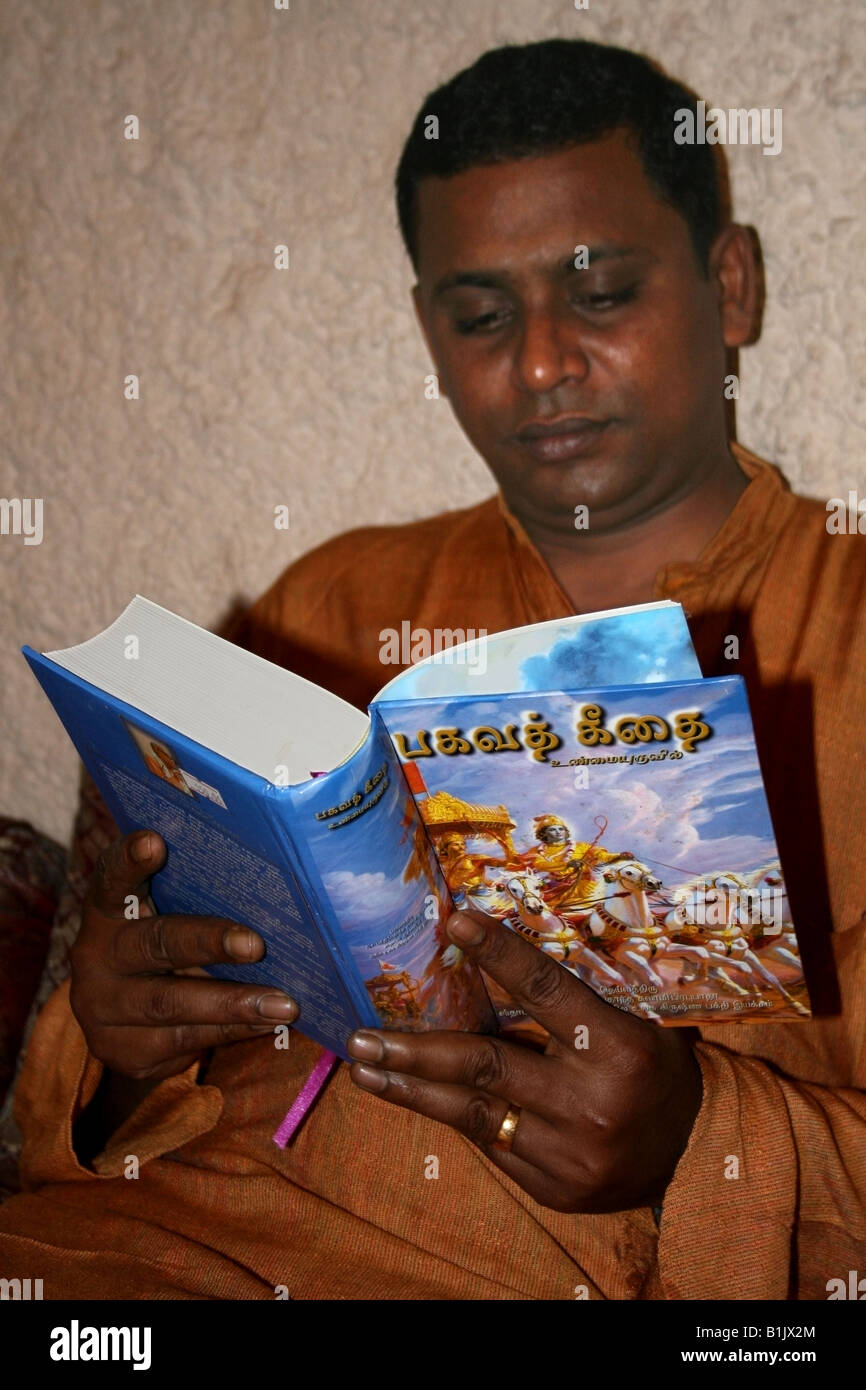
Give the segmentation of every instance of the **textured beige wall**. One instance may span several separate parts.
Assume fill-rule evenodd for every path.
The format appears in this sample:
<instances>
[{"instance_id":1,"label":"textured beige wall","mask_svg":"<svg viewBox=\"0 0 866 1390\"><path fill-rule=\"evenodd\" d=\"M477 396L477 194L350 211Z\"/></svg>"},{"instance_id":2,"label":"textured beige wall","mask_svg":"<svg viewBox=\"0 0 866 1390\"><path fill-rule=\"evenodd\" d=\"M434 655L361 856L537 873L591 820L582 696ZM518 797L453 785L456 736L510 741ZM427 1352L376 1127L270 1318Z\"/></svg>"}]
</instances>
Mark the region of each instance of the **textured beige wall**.
<instances>
[{"instance_id":1,"label":"textured beige wall","mask_svg":"<svg viewBox=\"0 0 866 1390\"><path fill-rule=\"evenodd\" d=\"M441 403L424 401L425 352L409 307L410 272L398 240L390 185L402 140L425 92L492 45L559 35L599 38L650 52L717 105L783 107L783 151L774 159L749 146L729 149L736 213L763 233L769 297L763 340L741 358L740 438L782 464L799 490L826 498L858 486L866 494L862 243L856 245L864 188L862 0L591 0L586 11L565 0L296 0L285 13L266 0L158 0L118 3L7 0L0 7L2 441L0 495L44 498L44 542L0 535L2 731L1 813L20 815L65 839L74 803L77 758L17 650L24 641L44 650L85 639L111 620L137 590L205 625L214 625L234 600L256 597L289 561L333 533L367 521L410 518L477 499L491 491L487 474ZM123 139L123 118L133 112L142 124L138 143ZM123 400L125 374L140 374L141 400ZM273 246L290 245L291 270L273 269ZM273 507L289 504L291 529L274 531Z\"/></svg>"}]
</instances>

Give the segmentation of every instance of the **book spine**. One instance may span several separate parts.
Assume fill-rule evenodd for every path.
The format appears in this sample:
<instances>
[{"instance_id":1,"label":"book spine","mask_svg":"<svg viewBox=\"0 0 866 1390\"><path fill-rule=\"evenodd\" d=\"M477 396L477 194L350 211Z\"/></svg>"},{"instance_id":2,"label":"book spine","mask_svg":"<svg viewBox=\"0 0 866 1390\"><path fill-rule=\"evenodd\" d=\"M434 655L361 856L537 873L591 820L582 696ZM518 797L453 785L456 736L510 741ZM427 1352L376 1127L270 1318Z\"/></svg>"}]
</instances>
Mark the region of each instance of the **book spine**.
<instances>
[{"instance_id":1,"label":"book spine","mask_svg":"<svg viewBox=\"0 0 866 1390\"><path fill-rule=\"evenodd\" d=\"M295 789L297 813L291 830L303 843L306 878L317 901L327 902L335 940L354 964L354 978L359 979L374 1010L377 1025L414 1031L453 1029L477 1032L494 1031L497 1024L480 973L448 939L444 926L453 905L447 887L391 741L374 709L369 736L353 756L333 772Z\"/></svg>"},{"instance_id":2,"label":"book spine","mask_svg":"<svg viewBox=\"0 0 866 1390\"><path fill-rule=\"evenodd\" d=\"M271 785L266 788L261 806L275 836L281 845L295 882L341 984L357 1017L356 1026L377 1026L378 1019L332 906L329 895L318 872L315 859L303 833L296 795L293 788L277 788Z\"/></svg>"}]
</instances>

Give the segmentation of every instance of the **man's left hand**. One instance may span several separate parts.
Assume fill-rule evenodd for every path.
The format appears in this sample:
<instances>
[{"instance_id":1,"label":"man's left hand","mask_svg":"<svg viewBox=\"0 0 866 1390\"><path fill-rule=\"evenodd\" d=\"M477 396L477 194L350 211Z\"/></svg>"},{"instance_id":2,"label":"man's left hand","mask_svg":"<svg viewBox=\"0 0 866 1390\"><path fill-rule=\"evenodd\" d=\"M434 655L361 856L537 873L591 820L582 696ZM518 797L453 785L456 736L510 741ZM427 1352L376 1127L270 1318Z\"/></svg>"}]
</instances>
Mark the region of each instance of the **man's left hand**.
<instances>
[{"instance_id":1,"label":"man's left hand","mask_svg":"<svg viewBox=\"0 0 866 1390\"><path fill-rule=\"evenodd\" d=\"M610 1006L562 966L498 922L469 911L454 913L447 924L449 936L551 1035L544 1054L499 1037L444 1031L419 1034L363 1029L349 1039L352 1081L389 1101L455 1127L540 1204L564 1212L601 1212L660 1204L690 1134L702 1100L701 1072L687 1030L666 1028ZM506 1115L519 1106L519 1116L510 1151L494 1145Z\"/></svg>"}]
</instances>

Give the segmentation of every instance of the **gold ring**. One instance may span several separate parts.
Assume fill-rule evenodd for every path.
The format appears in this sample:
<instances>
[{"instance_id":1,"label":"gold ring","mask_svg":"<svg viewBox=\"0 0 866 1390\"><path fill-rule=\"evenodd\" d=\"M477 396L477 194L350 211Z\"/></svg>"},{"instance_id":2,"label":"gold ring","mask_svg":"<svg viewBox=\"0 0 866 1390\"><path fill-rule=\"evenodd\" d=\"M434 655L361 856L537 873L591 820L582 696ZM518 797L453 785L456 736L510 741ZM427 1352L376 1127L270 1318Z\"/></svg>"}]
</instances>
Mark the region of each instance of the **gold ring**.
<instances>
[{"instance_id":1,"label":"gold ring","mask_svg":"<svg viewBox=\"0 0 866 1390\"><path fill-rule=\"evenodd\" d=\"M513 1146L515 1136L521 1113L521 1109L518 1105L509 1108L493 1143L494 1147L506 1152L510 1152Z\"/></svg>"}]
</instances>

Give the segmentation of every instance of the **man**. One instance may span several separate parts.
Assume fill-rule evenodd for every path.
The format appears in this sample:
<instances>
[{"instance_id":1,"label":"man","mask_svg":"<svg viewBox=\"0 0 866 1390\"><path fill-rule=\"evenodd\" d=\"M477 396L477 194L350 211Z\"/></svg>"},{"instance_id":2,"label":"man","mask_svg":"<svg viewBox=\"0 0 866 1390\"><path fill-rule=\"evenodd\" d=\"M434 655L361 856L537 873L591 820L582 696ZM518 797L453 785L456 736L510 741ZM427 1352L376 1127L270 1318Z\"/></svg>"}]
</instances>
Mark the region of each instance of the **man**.
<instances>
[{"instance_id":1,"label":"man","mask_svg":"<svg viewBox=\"0 0 866 1390\"><path fill-rule=\"evenodd\" d=\"M558 913L579 912L583 901L592 890L594 870L597 866L633 858L629 851L612 852L598 843L601 831L593 842L574 842L568 825L559 817L550 813L534 817L534 826L538 845L531 848L520 856L525 867L541 880L543 897L551 910Z\"/></svg>"},{"instance_id":2,"label":"man","mask_svg":"<svg viewBox=\"0 0 866 1390\"><path fill-rule=\"evenodd\" d=\"M192 794L177 763L173 753L163 744L151 740L149 744L150 753L144 752L144 763L153 774L168 782L186 795Z\"/></svg>"},{"instance_id":3,"label":"man","mask_svg":"<svg viewBox=\"0 0 866 1390\"><path fill-rule=\"evenodd\" d=\"M494 1037L364 1031L285 1153L269 1137L319 1056L299 1020L288 1051L275 1048L271 1030L297 1013L291 1001L258 989L188 976L208 961L257 958L262 945L249 931L204 918L123 918L126 895L143 895L163 856L158 837L142 832L111 848L94 878L75 956L70 993L61 988L43 1012L18 1089L27 1192L0 1210L2 1269L12 1276L38 1256L46 1297L270 1297L279 1284L295 1298L825 1298L827 1281L861 1265L866 1231L866 1052L862 738L865 564L855 537L828 536L821 505L794 498L776 470L728 441L723 387L728 354L755 337L762 301L752 236L728 220L709 147L673 144L674 113L692 98L635 55L587 44L555 42L491 53L424 101L400 164L397 207L417 276L414 301L445 395L502 490L491 502L403 527L367 529L330 542L292 567L250 611L236 639L363 704L381 684L380 633L410 615L414 627L498 628L665 596L683 601L706 675L742 671L748 684L765 775L818 1017L808 1023L668 1029L617 1011L516 935L467 913L451 920L450 936L552 1034L544 1055ZM575 506L588 507L589 528L574 528ZM588 1049L572 1045L579 1026L588 1028Z\"/></svg>"}]
</instances>

